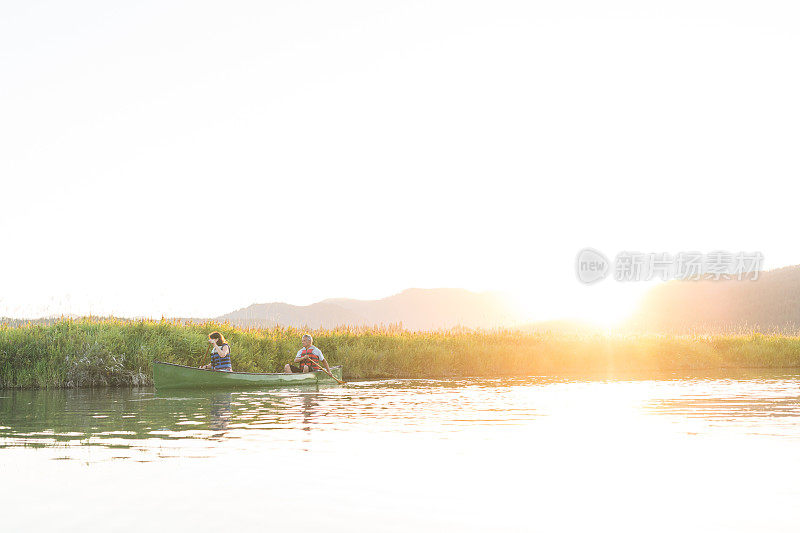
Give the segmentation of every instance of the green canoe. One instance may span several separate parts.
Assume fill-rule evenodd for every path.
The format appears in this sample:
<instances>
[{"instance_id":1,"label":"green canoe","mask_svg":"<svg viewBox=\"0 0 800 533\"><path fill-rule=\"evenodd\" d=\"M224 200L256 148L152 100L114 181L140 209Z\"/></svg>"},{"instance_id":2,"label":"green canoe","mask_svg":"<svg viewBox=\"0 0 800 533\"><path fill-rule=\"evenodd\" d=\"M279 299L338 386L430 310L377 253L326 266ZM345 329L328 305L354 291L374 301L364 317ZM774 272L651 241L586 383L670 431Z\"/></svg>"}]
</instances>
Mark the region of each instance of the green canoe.
<instances>
[{"instance_id":1,"label":"green canoe","mask_svg":"<svg viewBox=\"0 0 800 533\"><path fill-rule=\"evenodd\" d=\"M333 384L338 383L329 377L324 371L288 374L284 373L264 373L228 372L208 370L168 363L154 362L153 367L153 376L156 389L216 388L223 389L246 388L289 387L302 385ZM342 380L342 366L331 367L332 374L338 379Z\"/></svg>"}]
</instances>

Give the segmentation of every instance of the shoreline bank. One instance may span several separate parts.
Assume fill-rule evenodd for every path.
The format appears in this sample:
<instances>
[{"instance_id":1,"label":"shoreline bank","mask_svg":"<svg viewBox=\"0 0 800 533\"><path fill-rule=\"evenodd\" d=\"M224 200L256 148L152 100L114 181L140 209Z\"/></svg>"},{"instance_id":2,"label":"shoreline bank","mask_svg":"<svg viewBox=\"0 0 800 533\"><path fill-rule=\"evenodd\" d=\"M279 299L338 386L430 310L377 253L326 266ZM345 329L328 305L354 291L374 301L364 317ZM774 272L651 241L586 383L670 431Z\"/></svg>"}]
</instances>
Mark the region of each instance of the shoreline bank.
<instances>
[{"instance_id":1,"label":"shoreline bank","mask_svg":"<svg viewBox=\"0 0 800 533\"><path fill-rule=\"evenodd\" d=\"M511 330L486 331L448 330L429 332L410 332L394 328L339 328L311 331L315 342L332 364L345 366L344 380L584 375L618 375L711 370L800 369L800 337L764 334L713 336L617 335L592 335L520 332ZM295 356L303 330L289 327L262 329L241 329L225 324L209 322L200 324L171 321L132 321L109 319L67 319L44 325L0 326L0 388L41 388L125 386L152 386L152 362L156 360L192 366L203 365L207 334L214 330L221 331L231 344L234 370L249 372L274 372Z\"/></svg>"}]
</instances>

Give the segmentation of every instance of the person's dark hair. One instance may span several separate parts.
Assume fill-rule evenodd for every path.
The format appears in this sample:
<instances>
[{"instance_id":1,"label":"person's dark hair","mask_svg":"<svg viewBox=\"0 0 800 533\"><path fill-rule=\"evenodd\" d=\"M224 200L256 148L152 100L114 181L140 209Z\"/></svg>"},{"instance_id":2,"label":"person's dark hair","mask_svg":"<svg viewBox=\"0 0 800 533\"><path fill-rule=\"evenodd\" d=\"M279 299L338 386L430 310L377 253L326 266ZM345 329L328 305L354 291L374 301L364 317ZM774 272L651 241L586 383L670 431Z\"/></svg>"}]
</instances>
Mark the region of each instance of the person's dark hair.
<instances>
[{"instance_id":1,"label":"person's dark hair","mask_svg":"<svg viewBox=\"0 0 800 533\"><path fill-rule=\"evenodd\" d=\"M227 343L227 342L224 337L220 332L216 331L215 331L208 335L210 339L214 339L216 344L220 346Z\"/></svg>"}]
</instances>

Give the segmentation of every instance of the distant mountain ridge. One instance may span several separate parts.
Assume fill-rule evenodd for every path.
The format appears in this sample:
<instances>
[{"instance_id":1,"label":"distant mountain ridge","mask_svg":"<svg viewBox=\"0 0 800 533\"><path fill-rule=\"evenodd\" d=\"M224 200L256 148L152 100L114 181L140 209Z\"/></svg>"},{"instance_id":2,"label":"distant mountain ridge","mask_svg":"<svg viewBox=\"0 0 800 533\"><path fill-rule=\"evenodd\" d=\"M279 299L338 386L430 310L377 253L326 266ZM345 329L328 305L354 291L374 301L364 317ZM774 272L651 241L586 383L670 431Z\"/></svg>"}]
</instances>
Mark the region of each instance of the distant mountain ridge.
<instances>
[{"instance_id":1,"label":"distant mountain ridge","mask_svg":"<svg viewBox=\"0 0 800 533\"><path fill-rule=\"evenodd\" d=\"M423 330L446 329L455 327L482 328L510 327L520 322L520 311L505 297L497 293L477 293L462 289L443 288L439 289L408 289L398 294L377 300L361 300L341 298L328 299L306 306L297 306L278 302L252 305L215 318L218 321L227 321L239 327L258 327L287 326L317 328L333 328L339 326L370 326L400 324L406 329L416 331Z\"/></svg>"},{"instance_id":2,"label":"distant mountain ridge","mask_svg":"<svg viewBox=\"0 0 800 533\"><path fill-rule=\"evenodd\" d=\"M800 264L769 271L760 272L756 280L732 280L672 281L654 288L645 297L628 325L631 330L662 333L733 333L757 332L796 333L800 330Z\"/></svg>"}]
</instances>

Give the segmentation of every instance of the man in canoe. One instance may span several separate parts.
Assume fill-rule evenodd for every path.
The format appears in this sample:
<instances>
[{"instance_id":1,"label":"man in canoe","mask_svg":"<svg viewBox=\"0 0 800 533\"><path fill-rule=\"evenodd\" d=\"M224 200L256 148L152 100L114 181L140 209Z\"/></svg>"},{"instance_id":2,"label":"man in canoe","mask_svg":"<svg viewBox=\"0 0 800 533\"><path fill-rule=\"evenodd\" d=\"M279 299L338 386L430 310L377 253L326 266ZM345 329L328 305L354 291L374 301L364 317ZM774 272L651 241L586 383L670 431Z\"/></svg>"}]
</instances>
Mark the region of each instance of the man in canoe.
<instances>
[{"instance_id":1,"label":"man in canoe","mask_svg":"<svg viewBox=\"0 0 800 533\"><path fill-rule=\"evenodd\" d=\"M284 373L303 373L321 369L323 366L330 374L330 368L321 351L312 344L313 340L310 334L304 334L302 337L302 347L297 353L294 359L294 364L286 364L284 368Z\"/></svg>"}]
</instances>

